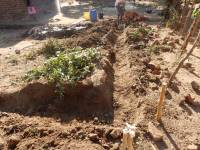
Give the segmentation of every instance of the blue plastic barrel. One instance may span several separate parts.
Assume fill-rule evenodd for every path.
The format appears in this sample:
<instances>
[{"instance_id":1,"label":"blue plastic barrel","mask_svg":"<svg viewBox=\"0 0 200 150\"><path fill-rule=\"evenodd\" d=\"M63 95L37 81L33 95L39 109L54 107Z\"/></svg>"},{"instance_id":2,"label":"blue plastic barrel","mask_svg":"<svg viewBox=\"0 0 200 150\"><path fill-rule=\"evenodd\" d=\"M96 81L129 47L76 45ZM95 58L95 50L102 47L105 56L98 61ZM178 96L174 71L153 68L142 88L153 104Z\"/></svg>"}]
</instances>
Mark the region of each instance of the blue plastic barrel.
<instances>
[{"instance_id":1,"label":"blue plastic barrel","mask_svg":"<svg viewBox=\"0 0 200 150\"><path fill-rule=\"evenodd\" d=\"M97 13L96 9L90 9L90 18L92 22L96 22L97 20Z\"/></svg>"}]
</instances>

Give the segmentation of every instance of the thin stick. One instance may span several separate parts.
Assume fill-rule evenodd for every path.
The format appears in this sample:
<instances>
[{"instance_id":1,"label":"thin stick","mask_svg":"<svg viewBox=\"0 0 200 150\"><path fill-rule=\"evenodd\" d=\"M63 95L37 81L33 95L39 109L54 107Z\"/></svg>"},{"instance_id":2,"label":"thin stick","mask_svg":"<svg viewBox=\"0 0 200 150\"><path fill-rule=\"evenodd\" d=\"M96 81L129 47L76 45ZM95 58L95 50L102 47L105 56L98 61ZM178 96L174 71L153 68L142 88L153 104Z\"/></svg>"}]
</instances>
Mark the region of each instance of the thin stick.
<instances>
[{"instance_id":1,"label":"thin stick","mask_svg":"<svg viewBox=\"0 0 200 150\"><path fill-rule=\"evenodd\" d=\"M182 66L185 60L188 59L188 58L192 53L196 47L200 38L200 29L198 35L196 38L194 43L192 47L186 55L179 63L173 74L171 76L168 82L168 85L166 86L169 86L176 75Z\"/></svg>"},{"instance_id":2,"label":"thin stick","mask_svg":"<svg viewBox=\"0 0 200 150\"><path fill-rule=\"evenodd\" d=\"M195 31L198 27L198 25L200 21L200 15L198 15L193 22L188 33L186 38L181 48L183 52L185 51L188 44L190 38L194 33Z\"/></svg>"},{"instance_id":3,"label":"thin stick","mask_svg":"<svg viewBox=\"0 0 200 150\"><path fill-rule=\"evenodd\" d=\"M156 117L157 121L159 121L160 123L162 114L162 108L164 101L165 97L165 93L167 84L164 82L162 85L160 96L160 98L157 108L157 112Z\"/></svg>"}]
</instances>

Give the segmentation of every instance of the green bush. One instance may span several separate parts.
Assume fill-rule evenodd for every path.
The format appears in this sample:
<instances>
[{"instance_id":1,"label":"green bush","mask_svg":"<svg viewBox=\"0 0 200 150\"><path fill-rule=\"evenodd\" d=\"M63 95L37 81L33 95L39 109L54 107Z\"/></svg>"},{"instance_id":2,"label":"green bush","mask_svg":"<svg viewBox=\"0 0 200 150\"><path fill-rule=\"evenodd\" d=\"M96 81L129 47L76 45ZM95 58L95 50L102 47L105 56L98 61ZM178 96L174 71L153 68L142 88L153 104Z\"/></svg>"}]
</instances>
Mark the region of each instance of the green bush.
<instances>
[{"instance_id":1,"label":"green bush","mask_svg":"<svg viewBox=\"0 0 200 150\"><path fill-rule=\"evenodd\" d=\"M73 84L77 81L85 78L93 69L95 65L95 61L99 60L100 58L100 54L96 48L83 49L81 48L75 48L73 49L69 49L59 54L58 56L50 58L51 59L47 60L42 68L35 69L30 71L25 75L24 80L29 81L36 80L41 78L45 78L48 82L53 83L56 85L56 91L62 99L64 92L64 84L66 83Z\"/></svg>"}]
</instances>

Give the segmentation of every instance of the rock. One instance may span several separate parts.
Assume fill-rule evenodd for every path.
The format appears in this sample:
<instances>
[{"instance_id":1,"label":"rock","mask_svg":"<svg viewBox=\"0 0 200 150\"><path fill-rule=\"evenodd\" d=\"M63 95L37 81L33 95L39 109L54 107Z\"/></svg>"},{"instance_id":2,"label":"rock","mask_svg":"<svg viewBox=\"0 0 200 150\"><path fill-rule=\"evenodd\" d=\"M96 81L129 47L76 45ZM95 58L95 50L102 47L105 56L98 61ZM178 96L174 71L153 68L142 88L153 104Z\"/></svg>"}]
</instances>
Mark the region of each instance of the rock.
<instances>
[{"instance_id":1,"label":"rock","mask_svg":"<svg viewBox=\"0 0 200 150\"><path fill-rule=\"evenodd\" d=\"M191 94L187 94L189 95L185 96L185 102L192 105L198 105L198 102L196 102L194 96L191 95Z\"/></svg>"},{"instance_id":2,"label":"rock","mask_svg":"<svg viewBox=\"0 0 200 150\"><path fill-rule=\"evenodd\" d=\"M168 41L168 45L172 47L172 48L176 48L175 42L174 41L170 41L169 43ZM168 49L167 48L167 50L168 50Z\"/></svg>"},{"instance_id":3,"label":"rock","mask_svg":"<svg viewBox=\"0 0 200 150\"><path fill-rule=\"evenodd\" d=\"M99 140L99 139L98 135L94 133L90 133L88 136L89 139L94 142L98 142Z\"/></svg>"},{"instance_id":4,"label":"rock","mask_svg":"<svg viewBox=\"0 0 200 150\"><path fill-rule=\"evenodd\" d=\"M10 149L14 149L19 142L20 142L21 138L19 136L13 135L10 137L9 138L7 141L8 146Z\"/></svg>"},{"instance_id":5,"label":"rock","mask_svg":"<svg viewBox=\"0 0 200 150\"><path fill-rule=\"evenodd\" d=\"M198 146L194 144L190 145L188 145L187 148L189 150L198 150Z\"/></svg>"},{"instance_id":6,"label":"rock","mask_svg":"<svg viewBox=\"0 0 200 150\"><path fill-rule=\"evenodd\" d=\"M168 52L172 51L172 46L163 45L158 48L163 52Z\"/></svg>"},{"instance_id":7,"label":"rock","mask_svg":"<svg viewBox=\"0 0 200 150\"><path fill-rule=\"evenodd\" d=\"M165 37L163 40L162 44L167 44L168 40L169 42L169 37Z\"/></svg>"},{"instance_id":8,"label":"rock","mask_svg":"<svg viewBox=\"0 0 200 150\"><path fill-rule=\"evenodd\" d=\"M94 122L98 122L99 121L98 117L94 117Z\"/></svg>"},{"instance_id":9,"label":"rock","mask_svg":"<svg viewBox=\"0 0 200 150\"><path fill-rule=\"evenodd\" d=\"M112 148L109 150L119 150L120 144L121 143L116 143L114 144L113 144Z\"/></svg>"},{"instance_id":10,"label":"rock","mask_svg":"<svg viewBox=\"0 0 200 150\"><path fill-rule=\"evenodd\" d=\"M148 127L148 132L149 132L153 139L153 140L158 141L162 141L163 137L163 133L156 127L154 126L152 122L149 122Z\"/></svg>"},{"instance_id":11,"label":"rock","mask_svg":"<svg viewBox=\"0 0 200 150\"><path fill-rule=\"evenodd\" d=\"M17 54L20 54L22 52L19 50L15 50L16 55Z\"/></svg>"},{"instance_id":12,"label":"rock","mask_svg":"<svg viewBox=\"0 0 200 150\"><path fill-rule=\"evenodd\" d=\"M150 83L149 87L154 91L159 89L158 85L156 83L152 82L153 83Z\"/></svg>"},{"instance_id":13,"label":"rock","mask_svg":"<svg viewBox=\"0 0 200 150\"><path fill-rule=\"evenodd\" d=\"M114 139L118 139L122 137L122 130L118 129L113 129L110 134L110 136Z\"/></svg>"},{"instance_id":14,"label":"rock","mask_svg":"<svg viewBox=\"0 0 200 150\"><path fill-rule=\"evenodd\" d=\"M110 146L109 145L105 143L105 144L102 145L104 149L108 150L109 148L110 150Z\"/></svg>"},{"instance_id":15,"label":"rock","mask_svg":"<svg viewBox=\"0 0 200 150\"><path fill-rule=\"evenodd\" d=\"M179 39L175 39L174 41L176 44L180 44L180 43Z\"/></svg>"},{"instance_id":16,"label":"rock","mask_svg":"<svg viewBox=\"0 0 200 150\"><path fill-rule=\"evenodd\" d=\"M200 91L200 86L196 81L192 81L191 84L191 85L195 92L196 91Z\"/></svg>"},{"instance_id":17,"label":"rock","mask_svg":"<svg viewBox=\"0 0 200 150\"><path fill-rule=\"evenodd\" d=\"M1 136L0 139L0 150L3 150L5 145L5 141L4 140Z\"/></svg>"}]
</instances>

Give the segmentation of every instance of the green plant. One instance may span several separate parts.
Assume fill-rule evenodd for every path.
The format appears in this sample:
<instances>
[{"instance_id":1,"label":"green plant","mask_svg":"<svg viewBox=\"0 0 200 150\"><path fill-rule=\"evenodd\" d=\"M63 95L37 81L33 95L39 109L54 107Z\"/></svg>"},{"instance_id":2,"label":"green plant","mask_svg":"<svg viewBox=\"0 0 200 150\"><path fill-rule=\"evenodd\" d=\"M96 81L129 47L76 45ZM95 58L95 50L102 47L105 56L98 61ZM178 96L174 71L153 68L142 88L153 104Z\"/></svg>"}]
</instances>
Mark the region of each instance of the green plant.
<instances>
[{"instance_id":1,"label":"green plant","mask_svg":"<svg viewBox=\"0 0 200 150\"><path fill-rule=\"evenodd\" d=\"M198 16L199 14L200 16L200 8L195 8L197 9L194 9L192 13L192 17L194 17L194 18Z\"/></svg>"},{"instance_id":2,"label":"green plant","mask_svg":"<svg viewBox=\"0 0 200 150\"><path fill-rule=\"evenodd\" d=\"M158 45L153 45L151 46L150 46L146 49L148 53L152 54L152 53L156 55L159 55L160 53L160 49Z\"/></svg>"},{"instance_id":3,"label":"green plant","mask_svg":"<svg viewBox=\"0 0 200 150\"><path fill-rule=\"evenodd\" d=\"M26 60L32 60L36 59L36 58L40 53L41 55L41 50L32 50L27 54L25 56Z\"/></svg>"},{"instance_id":4,"label":"green plant","mask_svg":"<svg viewBox=\"0 0 200 150\"><path fill-rule=\"evenodd\" d=\"M84 78L92 71L95 65L95 61L100 59L100 54L96 48L83 49L81 48L75 48L73 49L68 49L58 55L58 56L50 58L44 65L43 67L35 69L30 71L25 75L24 80L29 81L36 80L41 78L45 78L50 83L54 83L56 87L56 92L59 96L61 99L64 95L64 87L65 83L74 84L75 82Z\"/></svg>"},{"instance_id":5,"label":"green plant","mask_svg":"<svg viewBox=\"0 0 200 150\"><path fill-rule=\"evenodd\" d=\"M147 29L144 28L146 27L140 27L138 28L133 31L129 33L129 35L132 41L133 40L135 42L140 40L141 39L145 37L149 34L150 31Z\"/></svg>"},{"instance_id":6,"label":"green plant","mask_svg":"<svg viewBox=\"0 0 200 150\"><path fill-rule=\"evenodd\" d=\"M48 58L54 56L56 56L57 52L65 51L64 50L64 46L63 48L62 44L60 44L57 40L53 39L49 39L43 46L41 50L44 55Z\"/></svg>"}]
</instances>

